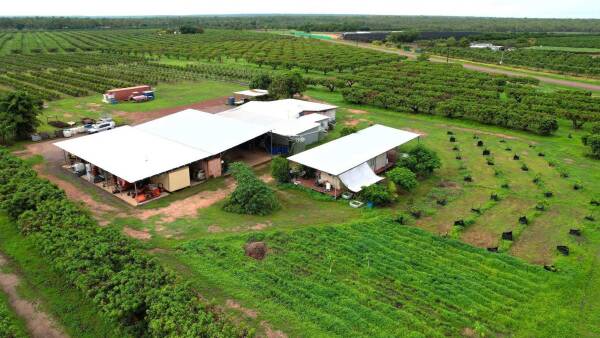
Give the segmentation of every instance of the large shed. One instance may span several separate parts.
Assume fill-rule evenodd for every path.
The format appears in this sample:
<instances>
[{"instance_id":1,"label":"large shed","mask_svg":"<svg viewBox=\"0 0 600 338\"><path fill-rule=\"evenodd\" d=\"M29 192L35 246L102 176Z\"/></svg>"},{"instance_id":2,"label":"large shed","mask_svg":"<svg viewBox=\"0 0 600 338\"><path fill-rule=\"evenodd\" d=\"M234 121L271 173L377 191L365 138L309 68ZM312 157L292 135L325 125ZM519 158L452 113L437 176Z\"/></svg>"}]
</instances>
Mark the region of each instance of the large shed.
<instances>
[{"instance_id":1,"label":"large shed","mask_svg":"<svg viewBox=\"0 0 600 338\"><path fill-rule=\"evenodd\" d=\"M297 163L316 170L314 181L315 186L311 188L329 185L336 193L347 189L354 192L359 192L363 186L369 186L383 179L376 175L391 167L395 163L397 155L395 151L397 147L419 137L418 134L381 125L375 125L293 156L289 157L290 161Z\"/></svg>"}]
</instances>

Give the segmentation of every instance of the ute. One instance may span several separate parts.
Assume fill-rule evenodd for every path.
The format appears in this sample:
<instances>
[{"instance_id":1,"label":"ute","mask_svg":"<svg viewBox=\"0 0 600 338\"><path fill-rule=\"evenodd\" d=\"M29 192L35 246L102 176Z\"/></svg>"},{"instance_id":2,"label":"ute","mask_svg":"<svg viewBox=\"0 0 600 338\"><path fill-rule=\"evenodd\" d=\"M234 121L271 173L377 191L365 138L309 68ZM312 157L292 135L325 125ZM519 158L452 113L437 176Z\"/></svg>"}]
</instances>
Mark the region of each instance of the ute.
<instances>
[{"instance_id":1,"label":"ute","mask_svg":"<svg viewBox=\"0 0 600 338\"><path fill-rule=\"evenodd\" d=\"M87 132L88 134L92 134L108 130L115 128L116 124L115 123L112 119L102 119L101 121L97 123L92 125L88 128L87 127Z\"/></svg>"}]
</instances>

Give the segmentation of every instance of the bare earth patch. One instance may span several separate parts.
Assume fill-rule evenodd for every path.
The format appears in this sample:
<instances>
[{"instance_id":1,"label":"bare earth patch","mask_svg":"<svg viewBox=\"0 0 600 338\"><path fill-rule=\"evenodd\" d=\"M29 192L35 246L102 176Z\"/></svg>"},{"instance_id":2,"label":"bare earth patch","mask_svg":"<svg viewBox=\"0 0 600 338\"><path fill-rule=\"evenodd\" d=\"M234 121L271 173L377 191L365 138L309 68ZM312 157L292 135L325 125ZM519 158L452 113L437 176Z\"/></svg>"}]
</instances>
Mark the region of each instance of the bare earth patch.
<instances>
[{"instance_id":1,"label":"bare earth patch","mask_svg":"<svg viewBox=\"0 0 600 338\"><path fill-rule=\"evenodd\" d=\"M350 126L355 126L362 122L368 122L368 120L364 119L360 118L362 119L354 119L346 120L344 123L345 125Z\"/></svg>"},{"instance_id":2,"label":"bare earth patch","mask_svg":"<svg viewBox=\"0 0 600 338\"><path fill-rule=\"evenodd\" d=\"M427 136L428 134L420 130L412 128L400 128L403 130L415 133L421 136Z\"/></svg>"},{"instance_id":3,"label":"bare earth patch","mask_svg":"<svg viewBox=\"0 0 600 338\"><path fill-rule=\"evenodd\" d=\"M369 114L369 112L364 110L354 109L348 109L349 112L353 114Z\"/></svg>"},{"instance_id":4,"label":"bare earth patch","mask_svg":"<svg viewBox=\"0 0 600 338\"><path fill-rule=\"evenodd\" d=\"M57 338L68 337L55 324L51 318L46 313L39 311L36 304L24 299L18 294L17 289L21 279L15 274L0 272L0 287L8 297L10 305L19 317L23 318L32 337L39 338ZM5 257L0 254L0 266L4 266L7 262Z\"/></svg>"},{"instance_id":5,"label":"bare earth patch","mask_svg":"<svg viewBox=\"0 0 600 338\"><path fill-rule=\"evenodd\" d=\"M283 332L279 330L273 330L269 324L265 321L260 322L261 326L265 331L266 337L269 338L286 338L289 336Z\"/></svg>"},{"instance_id":6,"label":"bare earth patch","mask_svg":"<svg viewBox=\"0 0 600 338\"><path fill-rule=\"evenodd\" d=\"M161 216L160 221L165 223L172 222L179 218L195 216L197 213L198 209L205 208L214 204L224 199L234 190L235 186L233 179L228 179L224 188L214 191L204 191L184 199L176 201L166 207L157 209L141 210L137 213L138 218L145 220L151 217L159 215Z\"/></svg>"},{"instance_id":7,"label":"bare earth patch","mask_svg":"<svg viewBox=\"0 0 600 338\"><path fill-rule=\"evenodd\" d=\"M128 236L136 239L143 240L149 240L153 237L152 236L148 231L149 230L136 230L128 227L124 227L123 229L123 233Z\"/></svg>"},{"instance_id":8,"label":"bare earth patch","mask_svg":"<svg viewBox=\"0 0 600 338\"><path fill-rule=\"evenodd\" d=\"M210 233L219 233L223 232L223 228L217 225L210 225L207 231Z\"/></svg>"},{"instance_id":9,"label":"bare earth patch","mask_svg":"<svg viewBox=\"0 0 600 338\"><path fill-rule=\"evenodd\" d=\"M258 314L258 312L254 310L243 307L241 304L236 301L232 299L228 299L226 302L226 307L230 309L233 309L238 310L248 317L255 319L257 318Z\"/></svg>"}]
</instances>

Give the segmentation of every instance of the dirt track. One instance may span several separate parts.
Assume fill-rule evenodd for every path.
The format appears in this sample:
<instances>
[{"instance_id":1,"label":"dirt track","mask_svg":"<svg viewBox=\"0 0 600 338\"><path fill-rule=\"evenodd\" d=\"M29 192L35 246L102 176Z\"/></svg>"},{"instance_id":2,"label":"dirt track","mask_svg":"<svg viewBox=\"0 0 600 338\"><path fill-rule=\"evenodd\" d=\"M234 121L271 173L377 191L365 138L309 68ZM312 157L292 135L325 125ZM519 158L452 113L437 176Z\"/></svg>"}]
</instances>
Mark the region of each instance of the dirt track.
<instances>
[{"instance_id":1,"label":"dirt track","mask_svg":"<svg viewBox=\"0 0 600 338\"><path fill-rule=\"evenodd\" d=\"M22 318L26 323L28 330L32 337L38 338L60 338L67 337L54 323L52 319L45 313L39 310L35 303L24 299L18 294L17 289L21 279L16 274L0 272L0 287L4 293L8 296L10 304L18 316ZM0 254L0 267L7 263L6 258Z\"/></svg>"},{"instance_id":2,"label":"dirt track","mask_svg":"<svg viewBox=\"0 0 600 338\"><path fill-rule=\"evenodd\" d=\"M581 89L595 91L600 91L600 85L596 85L582 82L557 79L540 75L533 75L525 74L514 71L507 70L461 62L460 60L450 59L450 63L458 63L462 64L464 68L471 70L493 74L500 74L515 77L530 77L535 78L544 83L559 85ZM349 45L378 51L388 53L401 55L413 59L417 58L414 53L401 50L392 50L363 43L356 43L337 40L326 40L335 43ZM446 62L446 58L437 56L433 56L429 59L434 62Z\"/></svg>"}]
</instances>

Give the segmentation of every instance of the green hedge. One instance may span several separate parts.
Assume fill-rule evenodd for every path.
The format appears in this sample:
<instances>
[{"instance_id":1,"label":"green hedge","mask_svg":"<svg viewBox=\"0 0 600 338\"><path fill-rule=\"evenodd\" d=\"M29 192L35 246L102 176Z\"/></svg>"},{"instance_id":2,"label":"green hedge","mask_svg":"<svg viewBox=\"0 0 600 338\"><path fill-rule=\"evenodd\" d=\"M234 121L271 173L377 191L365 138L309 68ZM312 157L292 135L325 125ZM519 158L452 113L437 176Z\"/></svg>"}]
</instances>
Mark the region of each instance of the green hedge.
<instances>
[{"instance_id":1,"label":"green hedge","mask_svg":"<svg viewBox=\"0 0 600 338\"><path fill-rule=\"evenodd\" d=\"M119 322L138 336L165 337L240 337L252 335L248 330L234 326L203 305L190 287L183 283L174 274L167 271L153 258L142 251L136 242L122 235L118 230L108 227L99 227L88 211L67 199L63 191L46 180L39 178L33 170L21 160L11 155L6 150L0 150L0 209L17 222L19 229L24 235L32 237L40 253L49 258L53 268L64 275L65 280L86 294L101 309L103 314Z\"/></svg>"}]
</instances>

